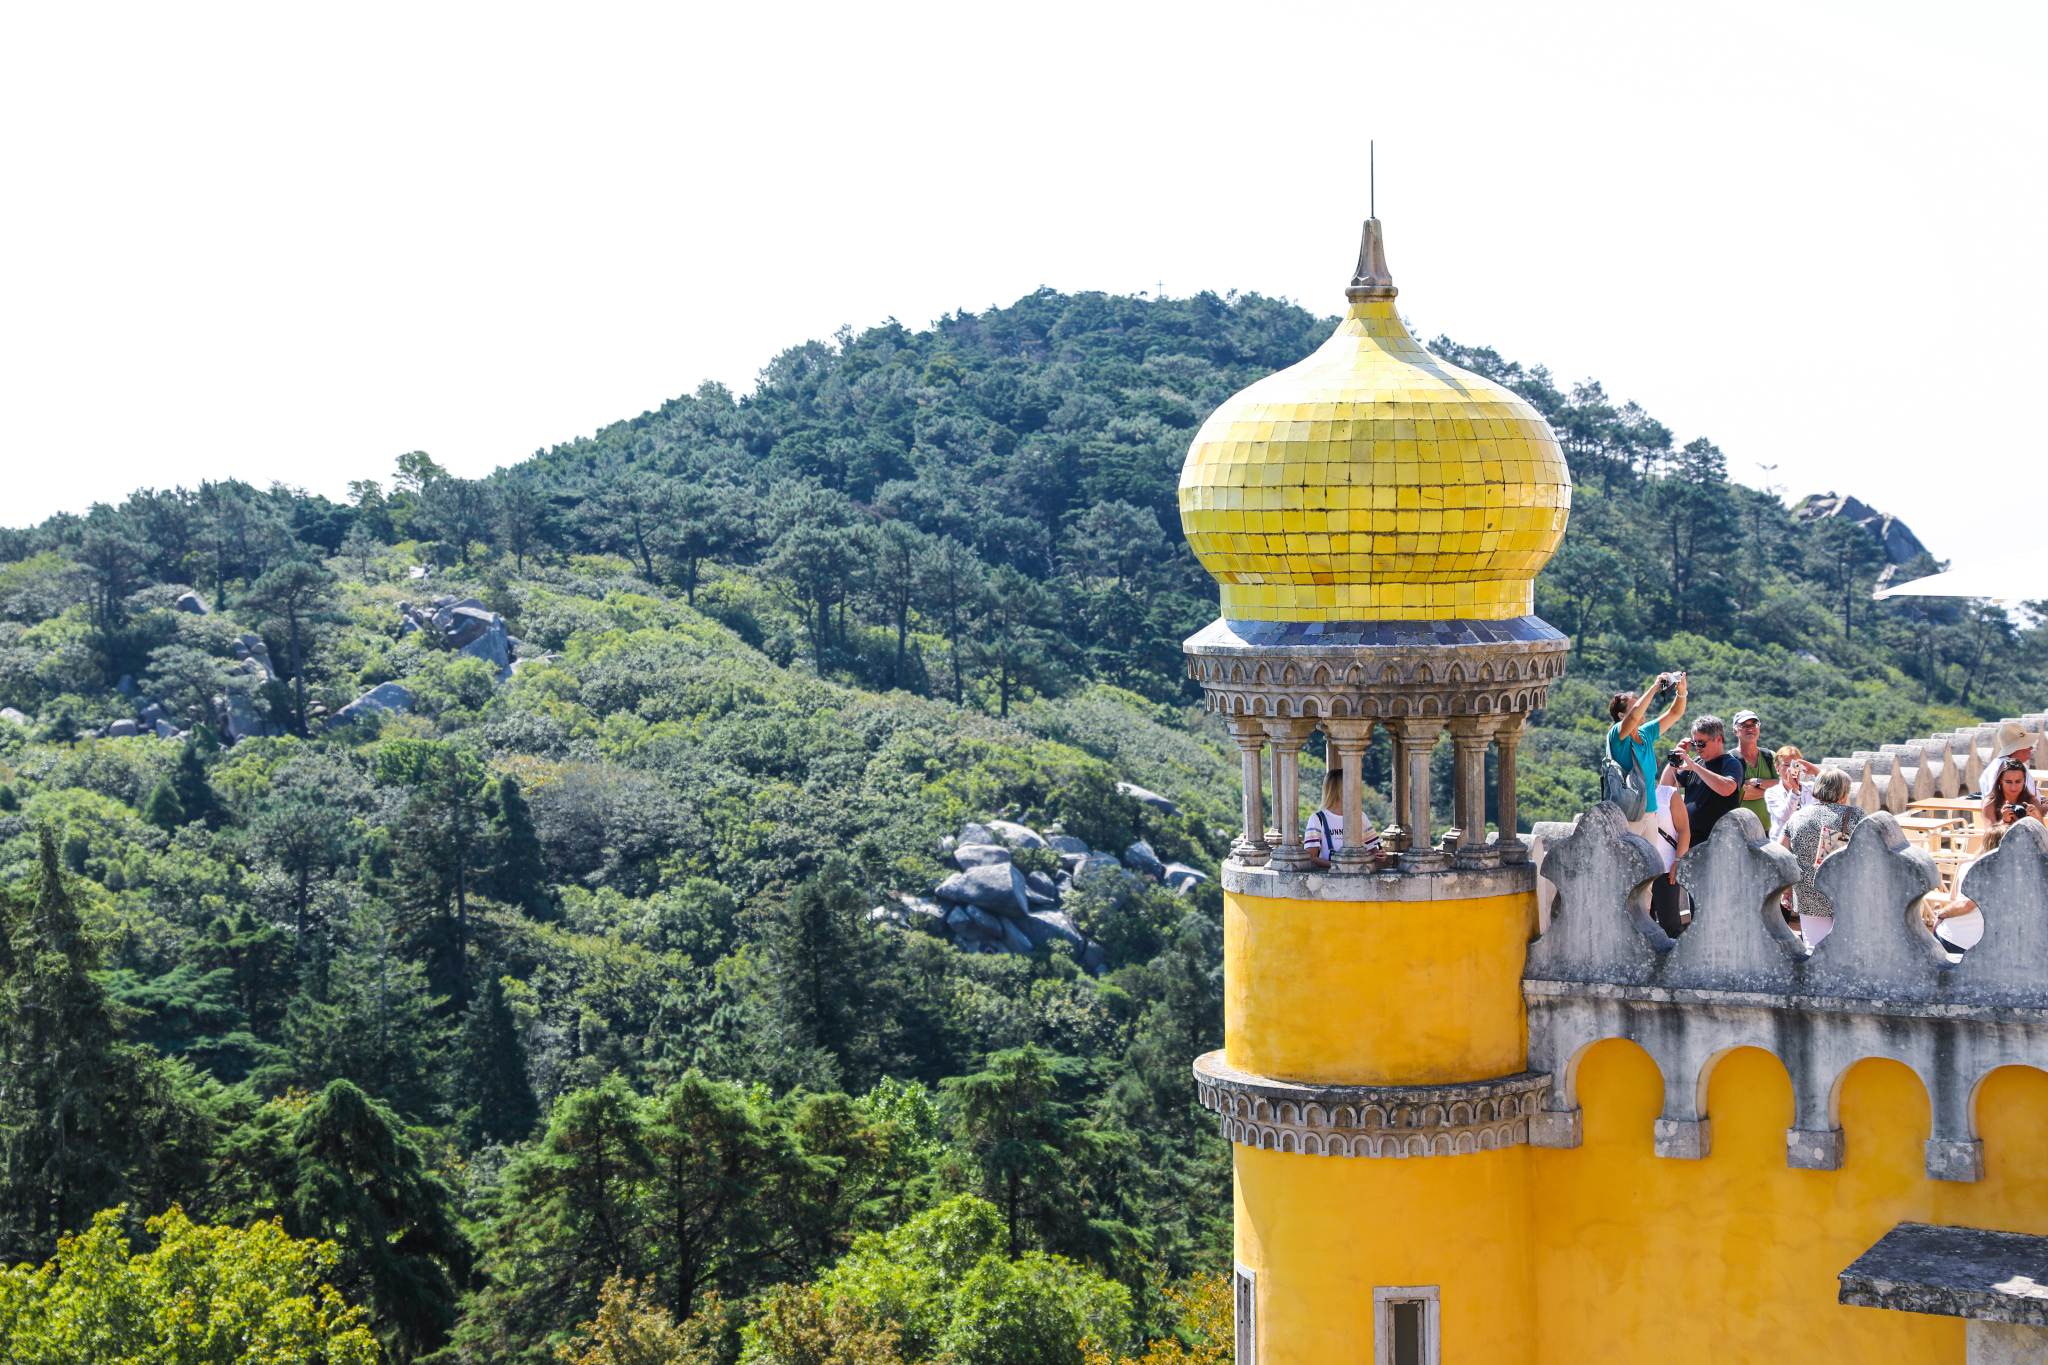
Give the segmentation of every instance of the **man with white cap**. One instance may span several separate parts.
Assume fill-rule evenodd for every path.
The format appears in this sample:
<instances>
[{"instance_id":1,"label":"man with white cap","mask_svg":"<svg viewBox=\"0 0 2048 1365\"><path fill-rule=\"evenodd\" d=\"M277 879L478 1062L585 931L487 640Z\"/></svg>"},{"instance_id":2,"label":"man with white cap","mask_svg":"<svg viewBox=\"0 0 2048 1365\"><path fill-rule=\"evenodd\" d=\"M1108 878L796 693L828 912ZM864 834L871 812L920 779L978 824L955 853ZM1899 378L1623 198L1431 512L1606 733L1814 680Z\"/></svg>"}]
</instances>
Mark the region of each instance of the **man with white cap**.
<instances>
[{"instance_id":1,"label":"man with white cap","mask_svg":"<svg viewBox=\"0 0 2048 1365\"><path fill-rule=\"evenodd\" d=\"M1759 747L1760 721L1756 711L1744 709L1736 712L1733 721L1738 740L1736 754L1743 766L1740 805L1756 815L1763 829L1768 831L1772 824L1765 793L1778 785L1779 778L1772 755Z\"/></svg>"},{"instance_id":2,"label":"man with white cap","mask_svg":"<svg viewBox=\"0 0 2048 1365\"><path fill-rule=\"evenodd\" d=\"M2040 798L2031 770L2031 756L2037 737L2015 721L2005 720L2001 724L1997 738L1998 744L1997 752L1984 766L1984 778L1979 787L1989 787L2004 760L2008 758L2017 758L2027 767L2025 789L2038 802Z\"/></svg>"}]
</instances>

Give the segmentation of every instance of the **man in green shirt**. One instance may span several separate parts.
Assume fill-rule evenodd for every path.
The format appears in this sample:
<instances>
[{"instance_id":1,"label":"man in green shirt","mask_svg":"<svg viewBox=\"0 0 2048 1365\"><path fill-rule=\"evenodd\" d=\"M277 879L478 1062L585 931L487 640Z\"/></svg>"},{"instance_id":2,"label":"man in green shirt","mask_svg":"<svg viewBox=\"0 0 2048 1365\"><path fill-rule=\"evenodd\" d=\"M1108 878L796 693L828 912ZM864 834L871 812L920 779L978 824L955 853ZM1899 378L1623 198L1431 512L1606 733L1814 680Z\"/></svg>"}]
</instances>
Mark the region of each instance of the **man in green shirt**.
<instances>
[{"instance_id":1,"label":"man in green shirt","mask_svg":"<svg viewBox=\"0 0 2048 1365\"><path fill-rule=\"evenodd\" d=\"M1759 747L1760 719L1753 710L1740 710L1733 719L1738 739L1736 755L1743 764L1740 805L1755 815L1767 833L1772 825L1764 794L1779 784L1773 756Z\"/></svg>"}]
</instances>

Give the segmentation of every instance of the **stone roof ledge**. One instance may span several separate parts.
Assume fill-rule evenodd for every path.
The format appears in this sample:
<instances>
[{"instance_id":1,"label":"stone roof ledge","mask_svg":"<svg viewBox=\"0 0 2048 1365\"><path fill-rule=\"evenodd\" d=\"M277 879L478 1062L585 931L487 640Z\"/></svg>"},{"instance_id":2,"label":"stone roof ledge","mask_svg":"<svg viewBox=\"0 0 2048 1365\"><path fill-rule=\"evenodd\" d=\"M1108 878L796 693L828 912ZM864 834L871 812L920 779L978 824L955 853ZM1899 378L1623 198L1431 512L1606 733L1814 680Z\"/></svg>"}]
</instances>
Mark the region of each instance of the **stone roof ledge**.
<instances>
[{"instance_id":1,"label":"stone roof ledge","mask_svg":"<svg viewBox=\"0 0 2048 1365\"><path fill-rule=\"evenodd\" d=\"M1973 1228L1900 1223L1838 1275L1840 1304L1968 1318L1991 1322L2048 1326L2048 1237Z\"/></svg>"}]
</instances>

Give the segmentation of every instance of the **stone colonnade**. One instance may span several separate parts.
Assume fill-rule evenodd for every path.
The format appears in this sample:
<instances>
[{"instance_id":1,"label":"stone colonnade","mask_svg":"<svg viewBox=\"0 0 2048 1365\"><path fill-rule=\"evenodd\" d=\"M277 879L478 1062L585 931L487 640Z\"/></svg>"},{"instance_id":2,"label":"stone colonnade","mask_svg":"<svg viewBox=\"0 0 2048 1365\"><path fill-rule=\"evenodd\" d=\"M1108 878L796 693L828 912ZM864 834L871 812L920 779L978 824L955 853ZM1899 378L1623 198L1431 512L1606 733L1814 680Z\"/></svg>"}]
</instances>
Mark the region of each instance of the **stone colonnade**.
<instances>
[{"instance_id":1,"label":"stone colonnade","mask_svg":"<svg viewBox=\"0 0 2048 1365\"><path fill-rule=\"evenodd\" d=\"M1376 724L1387 726L1394 749L1392 802L1395 822L1380 833L1386 849L1398 853L1400 870L1416 872L1480 868L1527 861L1528 850L1516 833L1516 754L1526 717L1521 713L1451 716L1280 718L1233 714L1226 721L1240 749L1243 790L1243 824L1231 856L1238 863L1292 872L1312 870L1300 827L1299 756L1318 729L1324 732L1331 765L1342 770L1342 816L1346 832L1362 828L1362 764ZM1430 757L1441 734L1447 728L1455 745L1453 827L1439 846L1432 841ZM1489 845L1486 839L1486 754L1490 745L1497 748L1499 842ZM1371 870L1364 849L1347 841L1331 861L1334 872L1362 873ZM1276 808L1271 826L1263 809L1267 747L1271 749L1271 784Z\"/></svg>"}]
</instances>

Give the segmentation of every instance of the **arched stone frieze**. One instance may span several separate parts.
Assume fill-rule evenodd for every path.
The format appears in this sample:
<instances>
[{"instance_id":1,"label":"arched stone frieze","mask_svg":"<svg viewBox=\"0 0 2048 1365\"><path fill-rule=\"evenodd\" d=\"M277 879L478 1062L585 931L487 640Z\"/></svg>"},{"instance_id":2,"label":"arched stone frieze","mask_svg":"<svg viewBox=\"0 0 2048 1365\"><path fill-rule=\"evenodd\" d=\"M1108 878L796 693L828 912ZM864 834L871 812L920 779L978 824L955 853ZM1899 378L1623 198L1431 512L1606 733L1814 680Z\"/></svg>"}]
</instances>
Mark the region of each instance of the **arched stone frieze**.
<instances>
[{"instance_id":1,"label":"arched stone frieze","mask_svg":"<svg viewBox=\"0 0 2048 1365\"><path fill-rule=\"evenodd\" d=\"M1198 1059L1193 1068L1203 1106L1219 1115L1221 1132L1232 1141L1263 1150L1314 1155L1376 1158L1466 1154L1528 1142L1530 1117L1538 1112L1551 1078L1533 1072L1459 1085L1402 1087L1298 1086L1230 1069L1219 1052ZM1300 1098L1271 1098L1272 1091Z\"/></svg>"}]
</instances>

